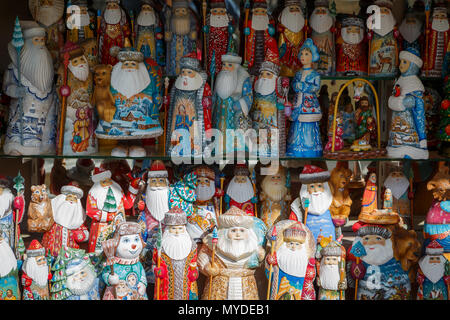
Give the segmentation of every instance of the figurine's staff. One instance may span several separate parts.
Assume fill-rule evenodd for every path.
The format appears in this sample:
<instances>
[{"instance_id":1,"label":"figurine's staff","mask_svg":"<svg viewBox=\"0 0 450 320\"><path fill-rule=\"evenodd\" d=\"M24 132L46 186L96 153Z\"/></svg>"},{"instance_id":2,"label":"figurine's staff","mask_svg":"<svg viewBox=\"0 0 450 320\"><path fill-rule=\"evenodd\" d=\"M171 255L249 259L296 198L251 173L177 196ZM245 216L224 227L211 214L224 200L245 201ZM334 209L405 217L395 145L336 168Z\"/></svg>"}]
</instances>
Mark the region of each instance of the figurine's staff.
<instances>
[{"instance_id":1,"label":"figurine's staff","mask_svg":"<svg viewBox=\"0 0 450 320\"><path fill-rule=\"evenodd\" d=\"M21 68L20 64L21 58L21 52L24 45L23 35L18 16L16 16L12 42L13 47L16 49L17 57L17 61L18 83L18 88L22 88L21 77ZM20 141L23 146L23 120L24 114L23 116L22 96L19 96L17 109L20 115L20 124L19 122L20 128Z\"/></svg>"},{"instance_id":2,"label":"figurine's staff","mask_svg":"<svg viewBox=\"0 0 450 320\"><path fill-rule=\"evenodd\" d=\"M161 259L162 241L162 229L161 222L159 222L158 232L157 241L156 239L157 257L157 268L160 268L161 263ZM156 300L159 300L160 288L160 278L158 277L156 277Z\"/></svg>"},{"instance_id":3,"label":"figurine's staff","mask_svg":"<svg viewBox=\"0 0 450 320\"><path fill-rule=\"evenodd\" d=\"M223 205L224 189L224 183L225 177L223 173L222 174L220 178L220 186L221 190L220 205L219 216L222 215L223 209Z\"/></svg>"},{"instance_id":4,"label":"figurine's staff","mask_svg":"<svg viewBox=\"0 0 450 320\"><path fill-rule=\"evenodd\" d=\"M114 271L115 257L115 252L117 244L117 240L115 239L107 239L109 240L102 241L101 244L104 253L107 259L105 263L105 266L110 266L111 271L111 275L115 275ZM116 285L113 285L113 293L114 299L117 299Z\"/></svg>"},{"instance_id":5,"label":"figurine's staff","mask_svg":"<svg viewBox=\"0 0 450 320\"><path fill-rule=\"evenodd\" d=\"M206 30L206 20L207 4L206 0L203 0L202 3L203 22L203 30ZM206 69L207 63L207 47L206 34L204 31L203 38L203 42L205 67Z\"/></svg>"},{"instance_id":6,"label":"figurine's staff","mask_svg":"<svg viewBox=\"0 0 450 320\"><path fill-rule=\"evenodd\" d=\"M250 5L250 1L248 0L246 0L244 6L245 12L244 27L244 31L247 27L249 17ZM248 66L247 53L247 45L249 36L248 34L245 38L244 49L244 66L246 67Z\"/></svg>"},{"instance_id":7,"label":"figurine's staff","mask_svg":"<svg viewBox=\"0 0 450 320\"><path fill-rule=\"evenodd\" d=\"M165 77L164 84L164 97L163 101L164 109L164 125L163 144L163 154L165 154L167 129L168 116L169 108L169 95L168 97L169 89L169 77Z\"/></svg>"},{"instance_id":8,"label":"figurine's staff","mask_svg":"<svg viewBox=\"0 0 450 320\"><path fill-rule=\"evenodd\" d=\"M253 176L251 177L254 193L255 198L257 196L256 183L256 178L255 169L254 167L251 174ZM255 217L258 218L257 205L257 203L254 204Z\"/></svg>"},{"instance_id":9,"label":"figurine's staff","mask_svg":"<svg viewBox=\"0 0 450 320\"><path fill-rule=\"evenodd\" d=\"M18 249L19 235L20 231L19 228L20 212L19 208L15 208L15 217L14 221L15 225L14 248L17 259L20 259L20 254ZM17 194L16 199L18 199L22 197L24 188L24 179L21 175L19 171L17 176L13 179L14 183L14 184L13 188L16 190ZM16 201L15 199L15 203L16 205ZM14 207L18 207L20 206L16 206Z\"/></svg>"},{"instance_id":10,"label":"figurine's staff","mask_svg":"<svg viewBox=\"0 0 450 320\"><path fill-rule=\"evenodd\" d=\"M211 266L213 266L215 258L216 247L218 240L218 238L217 227L215 226L212 233L212 246L213 244L211 262ZM211 297L212 281L213 276L211 275L210 274L209 284L208 299L209 301Z\"/></svg>"},{"instance_id":11,"label":"figurine's staff","mask_svg":"<svg viewBox=\"0 0 450 320\"><path fill-rule=\"evenodd\" d=\"M340 282L343 282L345 278L345 249L341 247L341 253L340 270ZM344 289L341 289L340 292L340 300L343 300L344 293Z\"/></svg>"},{"instance_id":12,"label":"figurine's staff","mask_svg":"<svg viewBox=\"0 0 450 320\"><path fill-rule=\"evenodd\" d=\"M135 31L135 19L133 10L130 10L129 13L131 25L131 29L132 39L131 41L133 49L134 48L136 48L135 37L136 36Z\"/></svg>"},{"instance_id":13,"label":"figurine's staff","mask_svg":"<svg viewBox=\"0 0 450 320\"><path fill-rule=\"evenodd\" d=\"M274 224L273 229L271 236L271 256L273 257L275 250L275 246L277 238L277 232L276 227ZM270 263L269 270L268 286L267 291L267 300L270 300L271 287L271 283L273 270L273 265L271 264Z\"/></svg>"},{"instance_id":14,"label":"figurine's staff","mask_svg":"<svg viewBox=\"0 0 450 320\"><path fill-rule=\"evenodd\" d=\"M211 60L210 68L211 84L211 92L214 92L214 81L216 69L216 63L215 50L213 50L213 52Z\"/></svg>"},{"instance_id":15,"label":"figurine's staff","mask_svg":"<svg viewBox=\"0 0 450 320\"><path fill-rule=\"evenodd\" d=\"M358 265L360 262L360 257L364 256L367 254L364 247L361 243L362 242L358 242L354 245L353 245L350 251L350 253L356 257L356 264ZM358 284L359 281L358 276L355 280L355 287L354 300L357 300Z\"/></svg>"},{"instance_id":16,"label":"figurine's staff","mask_svg":"<svg viewBox=\"0 0 450 320\"><path fill-rule=\"evenodd\" d=\"M101 31L101 22L102 18L101 14L101 10L97 10L97 43L99 47L99 39Z\"/></svg>"},{"instance_id":17,"label":"figurine's staff","mask_svg":"<svg viewBox=\"0 0 450 320\"><path fill-rule=\"evenodd\" d=\"M425 46L426 50L425 51L425 55L424 70L428 70L428 55L429 35L429 24L430 8L431 0L425 0L425 16L426 20L425 27Z\"/></svg>"},{"instance_id":18,"label":"figurine's staff","mask_svg":"<svg viewBox=\"0 0 450 320\"><path fill-rule=\"evenodd\" d=\"M303 200L305 213L304 216L304 224L306 225L308 213L309 204L309 200L310 199L306 198L301 199Z\"/></svg>"},{"instance_id":19,"label":"figurine's staff","mask_svg":"<svg viewBox=\"0 0 450 320\"><path fill-rule=\"evenodd\" d=\"M63 146L65 126L66 109L66 105L67 97L70 95L71 91L70 87L67 84L67 79L69 60L70 57L69 52L65 52L63 58L64 58L63 63L64 67L63 84L60 89L60 93L62 97L61 110L59 128L58 151L58 155L61 155L63 151Z\"/></svg>"}]
</instances>

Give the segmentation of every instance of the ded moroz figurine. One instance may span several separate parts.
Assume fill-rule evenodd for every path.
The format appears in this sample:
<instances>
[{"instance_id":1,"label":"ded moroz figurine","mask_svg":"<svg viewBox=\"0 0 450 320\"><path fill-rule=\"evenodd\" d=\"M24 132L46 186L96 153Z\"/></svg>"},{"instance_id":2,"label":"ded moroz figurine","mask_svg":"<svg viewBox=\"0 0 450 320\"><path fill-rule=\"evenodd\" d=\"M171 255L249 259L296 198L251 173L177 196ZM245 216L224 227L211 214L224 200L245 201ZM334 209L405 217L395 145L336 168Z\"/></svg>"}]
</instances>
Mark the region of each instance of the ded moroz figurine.
<instances>
[{"instance_id":1,"label":"ded moroz figurine","mask_svg":"<svg viewBox=\"0 0 450 320\"><path fill-rule=\"evenodd\" d=\"M0 300L21 300L21 295L19 287L19 275L18 277L19 270L22 265L22 260L17 259L6 238L4 232L0 231L0 261L2 262L0 265Z\"/></svg>"},{"instance_id":2,"label":"ded moroz figurine","mask_svg":"<svg viewBox=\"0 0 450 320\"><path fill-rule=\"evenodd\" d=\"M270 290L269 297L270 300L316 300L316 294L314 288L314 280L316 275L315 264L315 241L311 232L303 223L292 220L282 220L270 228L265 236L269 240L271 253L266 256L265 263L265 268L266 276L270 279L268 290ZM276 236L273 234L276 227Z\"/></svg>"},{"instance_id":3,"label":"ded moroz figurine","mask_svg":"<svg viewBox=\"0 0 450 320\"><path fill-rule=\"evenodd\" d=\"M196 172L192 170L192 172L185 174L182 179L179 180L170 186L169 199L169 209L174 207L178 207L182 209L186 214L188 218L193 214L194 210L194 204L197 198L196 191L198 184L198 177Z\"/></svg>"},{"instance_id":4,"label":"ded moroz figurine","mask_svg":"<svg viewBox=\"0 0 450 320\"><path fill-rule=\"evenodd\" d=\"M227 209L228 209L234 206L240 209L247 214L252 216L255 215L254 208L254 204L257 203L257 196L254 187L250 178L250 171L245 165L237 164L234 170L234 176L228 184L224 198L224 200L227 205Z\"/></svg>"},{"instance_id":5,"label":"ded moroz figurine","mask_svg":"<svg viewBox=\"0 0 450 320\"><path fill-rule=\"evenodd\" d=\"M423 98L424 87L418 76L419 70L422 66L423 62L418 53L414 48L408 48L400 53L400 63L399 67L401 74L394 85L393 94L389 97L388 104L389 108L393 110L388 145L386 149L389 157L396 158L428 159L429 154L427 148L426 124L425 110Z\"/></svg>"},{"instance_id":6,"label":"ded moroz figurine","mask_svg":"<svg viewBox=\"0 0 450 320\"><path fill-rule=\"evenodd\" d=\"M218 238L216 243L214 240L212 234L208 234L203 240L203 244L199 252L197 262L201 272L208 277L202 296L202 300L258 300L259 298L257 285L255 277L255 270L263 260L265 255L264 249L266 228L263 222L258 218L247 216L246 213L236 207L233 207L218 217Z\"/></svg>"},{"instance_id":7,"label":"ded moroz figurine","mask_svg":"<svg viewBox=\"0 0 450 320\"><path fill-rule=\"evenodd\" d=\"M410 184L408 179L403 172L401 167L392 168L392 169L388 176L384 181L383 186L391 190L392 202L392 210L398 213L403 220L410 220L411 201L410 201L414 194L410 192ZM411 227L411 221L407 224Z\"/></svg>"},{"instance_id":8,"label":"ded moroz figurine","mask_svg":"<svg viewBox=\"0 0 450 320\"><path fill-rule=\"evenodd\" d=\"M73 43L79 43L85 40L90 39L96 39L95 28L95 24L90 22L94 17L94 13L88 9L88 0L71 0L67 10L66 24L67 28L67 36L66 41L69 41Z\"/></svg>"},{"instance_id":9,"label":"ded moroz figurine","mask_svg":"<svg viewBox=\"0 0 450 320\"><path fill-rule=\"evenodd\" d=\"M50 300L49 283L52 277L45 255L45 248L34 238L26 251L26 258L23 264L22 269L23 272L21 277L21 281L23 288L23 293L22 300Z\"/></svg>"},{"instance_id":10,"label":"ded moroz figurine","mask_svg":"<svg viewBox=\"0 0 450 320\"><path fill-rule=\"evenodd\" d=\"M11 99L7 132L3 149L6 154L18 155L29 154L50 154L55 151L56 135L56 116L57 98L54 86L54 68L49 50L45 46L46 33L44 28L39 27L36 22L22 21L18 27L22 26L24 44L18 61L14 40L8 44L8 51L12 62L4 74L3 85L3 90Z\"/></svg>"},{"instance_id":11,"label":"ded moroz figurine","mask_svg":"<svg viewBox=\"0 0 450 320\"><path fill-rule=\"evenodd\" d=\"M401 35L400 41L401 47L403 50L410 47L414 47L418 52L422 52L422 48L424 41L424 36L422 33L423 22L418 16L418 15L409 8L406 14L399 27L400 37Z\"/></svg>"},{"instance_id":12,"label":"ded moroz figurine","mask_svg":"<svg viewBox=\"0 0 450 320\"><path fill-rule=\"evenodd\" d=\"M367 43L365 35L365 29L364 20L356 16L350 16L343 19L341 23L341 27L336 37L336 73L339 75L363 75L367 74L368 67L367 66L368 62L367 51Z\"/></svg>"},{"instance_id":13,"label":"ded moroz figurine","mask_svg":"<svg viewBox=\"0 0 450 320\"><path fill-rule=\"evenodd\" d=\"M197 245L191 238L186 229L187 220L185 212L178 207L174 207L167 212L164 219L165 228L161 241L161 248L155 248L153 254L154 277L160 278L158 300L198 300L198 296L197 279L199 275L199 271L197 265ZM155 298L156 294L157 286L155 286ZM160 259L159 264L158 268L158 259Z\"/></svg>"}]
</instances>

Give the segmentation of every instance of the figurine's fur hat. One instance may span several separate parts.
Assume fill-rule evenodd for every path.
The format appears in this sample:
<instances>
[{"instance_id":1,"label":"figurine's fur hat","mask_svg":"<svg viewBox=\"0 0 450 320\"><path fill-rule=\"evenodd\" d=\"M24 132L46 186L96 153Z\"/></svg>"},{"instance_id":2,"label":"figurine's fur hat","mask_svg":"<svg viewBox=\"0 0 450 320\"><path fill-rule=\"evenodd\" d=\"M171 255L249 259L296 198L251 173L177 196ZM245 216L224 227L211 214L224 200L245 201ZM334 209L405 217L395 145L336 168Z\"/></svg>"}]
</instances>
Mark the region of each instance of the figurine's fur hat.
<instances>
[{"instance_id":1,"label":"figurine's fur hat","mask_svg":"<svg viewBox=\"0 0 450 320\"><path fill-rule=\"evenodd\" d=\"M365 28L364 21L362 18L354 16L349 16L351 17L347 17L342 20L342 27L355 26L357 26L364 29Z\"/></svg>"},{"instance_id":2,"label":"figurine's fur hat","mask_svg":"<svg viewBox=\"0 0 450 320\"><path fill-rule=\"evenodd\" d=\"M70 276L81 271L83 269L90 263L90 260L88 256L86 255L85 257L81 258L77 258L70 260L66 266L66 275L69 276Z\"/></svg>"},{"instance_id":3,"label":"figurine's fur hat","mask_svg":"<svg viewBox=\"0 0 450 320\"><path fill-rule=\"evenodd\" d=\"M180 69L188 69L193 70L200 73L200 72L204 71L202 69L200 60L195 56L195 53L192 53L181 58L180 61Z\"/></svg>"},{"instance_id":4,"label":"figurine's fur hat","mask_svg":"<svg viewBox=\"0 0 450 320\"><path fill-rule=\"evenodd\" d=\"M241 57L234 53L229 53L222 55L222 62L224 62L238 64L240 65L242 62L242 57Z\"/></svg>"},{"instance_id":5,"label":"figurine's fur hat","mask_svg":"<svg viewBox=\"0 0 450 320\"><path fill-rule=\"evenodd\" d=\"M315 8L320 7L324 7L329 8L329 0L315 0L314 3Z\"/></svg>"},{"instance_id":6,"label":"figurine's fur hat","mask_svg":"<svg viewBox=\"0 0 450 320\"><path fill-rule=\"evenodd\" d=\"M148 176L148 178L168 178L168 172L164 164L161 160L155 160L152 164L147 174Z\"/></svg>"},{"instance_id":7,"label":"figurine's fur hat","mask_svg":"<svg viewBox=\"0 0 450 320\"><path fill-rule=\"evenodd\" d=\"M384 227L376 226L372 225L368 225L362 227L358 229L357 234L357 236L362 237L368 235L378 235L386 239L388 239L392 236L392 232L388 229Z\"/></svg>"},{"instance_id":8,"label":"figurine's fur hat","mask_svg":"<svg viewBox=\"0 0 450 320\"><path fill-rule=\"evenodd\" d=\"M279 76L280 72L280 66L270 61L264 61L261 65L259 71L259 72L264 71L268 71L272 73L276 76Z\"/></svg>"},{"instance_id":9,"label":"figurine's fur hat","mask_svg":"<svg viewBox=\"0 0 450 320\"><path fill-rule=\"evenodd\" d=\"M188 8L189 6L188 2L185 0L175 0L172 5L173 7L173 9L182 8Z\"/></svg>"},{"instance_id":10,"label":"figurine's fur hat","mask_svg":"<svg viewBox=\"0 0 450 320\"><path fill-rule=\"evenodd\" d=\"M262 8L267 9L267 1L265 0L255 0L253 4L253 8Z\"/></svg>"},{"instance_id":11,"label":"figurine's fur hat","mask_svg":"<svg viewBox=\"0 0 450 320\"><path fill-rule=\"evenodd\" d=\"M38 23L34 21L27 20L23 20L19 22L22 30L24 39L29 39L35 37L44 37L46 36L46 32L44 28L40 27Z\"/></svg>"},{"instance_id":12,"label":"figurine's fur hat","mask_svg":"<svg viewBox=\"0 0 450 320\"><path fill-rule=\"evenodd\" d=\"M421 68L423 64L423 60L420 57L420 55L418 51L414 48L412 47L410 47L400 52L399 57L401 59L403 59L411 62L415 64L420 68Z\"/></svg>"},{"instance_id":13,"label":"figurine's fur hat","mask_svg":"<svg viewBox=\"0 0 450 320\"><path fill-rule=\"evenodd\" d=\"M429 243L425 250L427 255L442 255L444 252L444 248L435 240L434 240Z\"/></svg>"},{"instance_id":14,"label":"figurine's fur hat","mask_svg":"<svg viewBox=\"0 0 450 320\"><path fill-rule=\"evenodd\" d=\"M115 237L117 237L126 235L130 235L139 234L140 236L141 231L141 227L138 223L134 222L121 222L117 227L115 233Z\"/></svg>"},{"instance_id":15,"label":"figurine's fur hat","mask_svg":"<svg viewBox=\"0 0 450 320\"><path fill-rule=\"evenodd\" d=\"M77 198L80 199L83 197L83 190L73 182L72 182L67 185L63 186L61 189L61 193L66 195L68 194L72 194L76 195Z\"/></svg>"},{"instance_id":16,"label":"figurine's fur hat","mask_svg":"<svg viewBox=\"0 0 450 320\"><path fill-rule=\"evenodd\" d=\"M203 165L196 168L197 177L205 177L209 179L210 180L215 181L215 174L214 170L205 165Z\"/></svg>"},{"instance_id":17,"label":"figurine's fur hat","mask_svg":"<svg viewBox=\"0 0 450 320\"><path fill-rule=\"evenodd\" d=\"M238 227L242 227L248 229L252 227L254 223L253 217L249 216L242 210L234 206L233 206L227 211L218 217L218 225L220 229L227 228Z\"/></svg>"},{"instance_id":18,"label":"figurine's fur hat","mask_svg":"<svg viewBox=\"0 0 450 320\"><path fill-rule=\"evenodd\" d=\"M187 223L187 218L186 214L183 210L178 207L174 207L168 211L165 215L164 220L164 225L169 226L173 226L186 225Z\"/></svg>"},{"instance_id":19,"label":"figurine's fur hat","mask_svg":"<svg viewBox=\"0 0 450 320\"><path fill-rule=\"evenodd\" d=\"M249 170L245 165L239 164L235 166L234 172L234 176L248 176L250 175L250 171Z\"/></svg>"},{"instance_id":20,"label":"figurine's fur hat","mask_svg":"<svg viewBox=\"0 0 450 320\"><path fill-rule=\"evenodd\" d=\"M342 249L340 245L336 242L334 241L332 241L320 251L319 254L321 257L328 256L341 256L342 253Z\"/></svg>"},{"instance_id":21,"label":"figurine's fur hat","mask_svg":"<svg viewBox=\"0 0 450 320\"><path fill-rule=\"evenodd\" d=\"M26 251L27 258L28 257L32 257L45 256L45 249L35 238L30 244Z\"/></svg>"},{"instance_id":22,"label":"figurine's fur hat","mask_svg":"<svg viewBox=\"0 0 450 320\"><path fill-rule=\"evenodd\" d=\"M142 52L138 51L137 51L133 48L121 48L117 46L111 47L110 54L113 57L117 57L117 58L120 62L131 61L135 61L139 63L144 61L144 56Z\"/></svg>"},{"instance_id":23,"label":"figurine's fur hat","mask_svg":"<svg viewBox=\"0 0 450 320\"><path fill-rule=\"evenodd\" d=\"M226 8L226 4L225 4L224 0L211 0L210 2L211 8Z\"/></svg>"},{"instance_id":24,"label":"figurine's fur hat","mask_svg":"<svg viewBox=\"0 0 450 320\"><path fill-rule=\"evenodd\" d=\"M306 239L306 231L299 225L296 224L284 230L283 233L284 240L285 242L294 241L303 243Z\"/></svg>"}]
</instances>

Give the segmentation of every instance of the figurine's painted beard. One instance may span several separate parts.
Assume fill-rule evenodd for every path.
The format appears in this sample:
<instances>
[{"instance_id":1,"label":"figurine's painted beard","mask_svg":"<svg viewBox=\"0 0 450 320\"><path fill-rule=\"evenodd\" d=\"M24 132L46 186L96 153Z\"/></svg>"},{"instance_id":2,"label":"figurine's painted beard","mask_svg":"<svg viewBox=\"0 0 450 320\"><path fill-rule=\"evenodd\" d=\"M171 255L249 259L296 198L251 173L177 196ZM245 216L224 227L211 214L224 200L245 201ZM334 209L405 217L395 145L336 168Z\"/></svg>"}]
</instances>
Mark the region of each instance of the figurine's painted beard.
<instances>
[{"instance_id":1,"label":"figurine's painted beard","mask_svg":"<svg viewBox=\"0 0 450 320\"><path fill-rule=\"evenodd\" d=\"M168 192L168 187L151 187L147 186L146 194L145 197L145 201L147 208L152 216L158 221L161 222L164 218L166 212L169 211L168 204L169 203L168 198L169 190Z\"/></svg>"},{"instance_id":2,"label":"figurine's painted beard","mask_svg":"<svg viewBox=\"0 0 450 320\"><path fill-rule=\"evenodd\" d=\"M233 178L230 182L227 188L227 195L229 195L231 199L239 203L244 203L250 200L254 195L254 190L251 182L249 178L247 176L246 178L246 182L242 183L240 183L236 182L236 177L233 177Z\"/></svg>"},{"instance_id":3,"label":"figurine's painted beard","mask_svg":"<svg viewBox=\"0 0 450 320\"><path fill-rule=\"evenodd\" d=\"M247 229L247 233L248 235L247 239L241 240L233 240L228 237L228 232L229 228L225 229L221 229L218 231L218 235L217 250L221 253L226 257L236 261L246 258L257 251L258 247L258 242L257 237L255 233L252 229Z\"/></svg>"},{"instance_id":4,"label":"figurine's painted beard","mask_svg":"<svg viewBox=\"0 0 450 320\"><path fill-rule=\"evenodd\" d=\"M395 19L392 13L388 13L390 14L381 14L380 17L380 29L373 29L375 33L376 33L381 36L385 36L387 34L392 31L396 23Z\"/></svg>"},{"instance_id":5,"label":"figurine's painted beard","mask_svg":"<svg viewBox=\"0 0 450 320\"><path fill-rule=\"evenodd\" d=\"M324 192L318 192L311 194L307 191L307 184L302 184L300 192L300 199L306 198L310 200L308 212L314 214L320 215L326 212L329 208L332 202L333 197L332 196L328 183L324 183Z\"/></svg>"},{"instance_id":6,"label":"figurine's painted beard","mask_svg":"<svg viewBox=\"0 0 450 320\"><path fill-rule=\"evenodd\" d=\"M201 87L203 83L203 79L200 74L196 72L194 77L192 78L186 76L182 76L182 75L178 76L175 83L176 88L182 90L188 91L197 90Z\"/></svg>"},{"instance_id":7,"label":"figurine's painted beard","mask_svg":"<svg viewBox=\"0 0 450 320\"><path fill-rule=\"evenodd\" d=\"M399 30L402 36L407 42L411 43L417 40L421 33L422 23L417 19L416 18L415 23L411 24L412 23L406 23L406 19L405 18L399 27Z\"/></svg>"},{"instance_id":8,"label":"figurine's painted beard","mask_svg":"<svg viewBox=\"0 0 450 320\"><path fill-rule=\"evenodd\" d=\"M198 200L203 201L212 199L215 193L215 186L213 181L212 180L208 186L206 186L199 184L196 189L197 199Z\"/></svg>"},{"instance_id":9,"label":"figurine's painted beard","mask_svg":"<svg viewBox=\"0 0 450 320\"><path fill-rule=\"evenodd\" d=\"M137 19L137 24L141 26L151 26L155 24L156 20L154 11L141 11Z\"/></svg>"},{"instance_id":10,"label":"figurine's painted beard","mask_svg":"<svg viewBox=\"0 0 450 320\"><path fill-rule=\"evenodd\" d=\"M367 254L361 257L362 261L366 263L371 265L375 265L379 266L387 262L393 258L393 254L392 239L385 239L385 245L383 246L379 244L373 245L364 245L365 250ZM361 237L355 237L355 243L358 241L362 241Z\"/></svg>"},{"instance_id":11,"label":"figurine's painted beard","mask_svg":"<svg viewBox=\"0 0 450 320\"><path fill-rule=\"evenodd\" d=\"M390 174L386 179L384 183L384 186L392 191L392 195L393 195L395 199L399 199L407 190L409 186L409 181L405 176L399 177L394 177Z\"/></svg>"},{"instance_id":12,"label":"figurine's painted beard","mask_svg":"<svg viewBox=\"0 0 450 320\"><path fill-rule=\"evenodd\" d=\"M178 35L185 35L189 33L190 29L190 17L189 15L186 15L182 16L177 16L173 17L172 22L172 28L174 33Z\"/></svg>"},{"instance_id":13,"label":"figurine's painted beard","mask_svg":"<svg viewBox=\"0 0 450 320\"><path fill-rule=\"evenodd\" d=\"M36 261L36 257L30 257L24 262L24 266L23 268L26 274L41 287L46 285L48 280L48 274L49 268L48 270L48 264L38 265Z\"/></svg>"},{"instance_id":14,"label":"figurine's painted beard","mask_svg":"<svg viewBox=\"0 0 450 320\"><path fill-rule=\"evenodd\" d=\"M359 33L349 33L347 29L348 28L342 28L342 37L345 43L355 45L360 43L363 39L363 31L361 28Z\"/></svg>"},{"instance_id":15,"label":"figurine's painted beard","mask_svg":"<svg viewBox=\"0 0 450 320\"><path fill-rule=\"evenodd\" d=\"M150 83L150 79L149 74L143 62L138 63L138 69L122 69L122 62L118 62L113 68L111 76L111 86L120 93L128 98L129 98L143 91Z\"/></svg>"},{"instance_id":16,"label":"figurine's painted beard","mask_svg":"<svg viewBox=\"0 0 450 320\"><path fill-rule=\"evenodd\" d=\"M329 15L331 14L316 14L314 11L310 19L310 25L313 30L318 33L322 33L327 31L332 27L333 23L333 18Z\"/></svg>"},{"instance_id":17,"label":"figurine's painted beard","mask_svg":"<svg viewBox=\"0 0 450 320\"><path fill-rule=\"evenodd\" d=\"M323 288L329 290L337 290L338 288L338 282L340 281L340 277L339 266L338 264L324 264L322 259L320 266L320 272L319 276L322 289Z\"/></svg>"},{"instance_id":18,"label":"figurine's painted beard","mask_svg":"<svg viewBox=\"0 0 450 320\"><path fill-rule=\"evenodd\" d=\"M1 262L0 265L0 277L4 277L5 276L12 270L16 268L17 268L17 261L15 256L6 239L4 239L0 241L0 258Z\"/></svg>"},{"instance_id":19,"label":"figurine's painted beard","mask_svg":"<svg viewBox=\"0 0 450 320\"><path fill-rule=\"evenodd\" d=\"M305 244L303 244L299 250L292 251L292 250L286 247L286 243L284 242L277 251L277 259L280 269L290 275L298 277L304 277L305 275L309 259L307 253Z\"/></svg>"},{"instance_id":20,"label":"figurine's painted beard","mask_svg":"<svg viewBox=\"0 0 450 320\"><path fill-rule=\"evenodd\" d=\"M274 92L275 90L276 83L277 79L274 75L271 79L265 78L258 78L255 84L255 92L260 94L263 95L268 95Z\"/></svg>"},{"instance_id":21,"label":"figurine's painted beard","mask_svg":"<svg viewBox=\"0 0 450 320\"><path fill-rule=\"evenodd\" d=\"M438 263L431 263L429 262L430 258L430 255L425 255L427 256L422 257L419 262L419 265L426 278L430 280L431 282L435 283L441 279L444 275L445 269L445 259L443 255L440 255L440 262Z\"/></svg>"},{"instance_id":22,"label":"figurine's painted beard","mask_svg":"<svg viewBox=\"0 0 450 320\"><path fill-rule=\"evenodd\" d=\"M432 29L439 32L444 32L448 30L449 28L449 24L448 19L433 19L432 22Z\"/></svg>"},{"instance_id":23,"label":"figurine's painted beard","mask_svg":"<svg viewBox=\"0 0 450 320\"><path fill-rule=\"evenodd\" d=\"M48 27L52 25L61 19L63 15L64 11L64 1L59 0L55 1L53 6L43 6L36 9L37 13L36 18L37 21L43 24Z\"/></svg>"},{"instance_id":24,"label":"figurine's painted beard","mask_svg":"<svg viewBox=\"0 0 450 320\"><path fill-rule=\"evenodd\" d=\"M86 81L89 75L89 67L87 62L83 63L79 65L75 66L70 62L68 67L69 69L75 77L77 79L84 82L85 81Z\"/></svg>"},{"instance_id":25,"label":"figurine's painted beard","mask_svg":"<svg viewBox=\"0 0 450 320\"><path fill-rule=\"evenodd\" d=\"M269 198L270 200L275 201L279 201L283 199L286 195L288 190L287 189L283 182L283 180L278 184L274 184L271 180L271 176L267 176L264 179L262 183L262 189Z\"/></svg>"},{"instance_id":26,"label":"figurine's painted beard","mask_svg":"<svg viewBox=\"0 0 450 320\"><path fill-rule=\"evenodd\" d=\"M233 71L224 70L220 71L218 75L217 74L216 86L215 86L217 94L218 94L220 98L225 99L231 96L235 90L237 83L237 79L238 77L237 72L237 68L235 67Z\"/></svg>"},{"instance_id":27,"label":"figurine's painted beard","mask_svg":"<svg viewBox=\"0 0 450 320\"><path fill-rule=\"evenodd\" d=\"M83 270L87 271L87 277L82 280L75 280L74 277L75 275L68 277L67 282L67 286L71 292L75 295L80 296L88 293L92 287L96 278L94 273L92 269L86 266Z\"/></svg>"},{"instance_id":28,"label":"figurine's painted beard","mask_svg":"<svg viewBox=\"0 0 450 320\"><path fill-rule=\"evenodd\" d=\"M85 219L85 213L83 208L79 199L74 203L66 200L66 194L61 194L51 200L51 202L53 213L54 221L58 224L68 229L73 230L79 228L83 223Z\"/></svg>"},{"instance_id":29,"label":"figurine's painted beard","mask_svg":"<svg viewBox=\"0 0 450 320\"><path fill-rule=\"evenodd\" d=\"M288 7L284 9L283 10L281 14L280 19L281 24L291 31L296 33L303 29L305 23L303 14L300 12L291 12L289 11L289 7Z\"/></svg>"},{"instance_id":30,"label":"figurine's painted beard","mask_svg":"<svg viewBox=\"0 0 450 320\"><path fill-rule=\"evenodd\" d=\"M255 13L252 17L252 29L257 30L266 30L268 27L269 23L269 19L268 15L264 14L265 15L255 15Z\"/></svg>"},{"instance_id":31,"label":"figurine's painted beard","mask_svg":"<svg viewBox=\"0 0 450 320\"><path fill-rule=\"evenodd\" d=\"M118 9L106 9L104 13L104 18L106 23L109 24L117 24L120 22L122 13L120 8Z\"/></svg>"},{"instance_id":32,"label":"figurine's painted beard","mask_svg":"<svg viewBox=\"0 0 450 320\"><path fill-rule=\"evenodd\" d=\"M192 241L189 235L186 230L180 235L175 235L171 233L167 228L164 232L162 239L162 247L164 251L171 259L178 260L185 259L191 251L192 247Z\"/></svg>"},{"instance_id":33,"label":"figurine's painted beard","mask_svg":"<svg viewBox=\"0 0 450 320\"><path fill-rule=\"evenodd\" d=\"M213 15L211 13L210 18L210 26L219 28L220 27L227 27L229 23L229 18L227 14Z\"/></svg>"},{"instance_id":34,"label":"figurine's painted beard","mask_svg":"<svg viewBox=\"0 0 450 320\"><path fill-rule=\"evenodd\" d=\"M0 196L0 218L2 218L11 212L11 205L14 197L10 190L5 188Z\"/></svg>"}]
</instances>

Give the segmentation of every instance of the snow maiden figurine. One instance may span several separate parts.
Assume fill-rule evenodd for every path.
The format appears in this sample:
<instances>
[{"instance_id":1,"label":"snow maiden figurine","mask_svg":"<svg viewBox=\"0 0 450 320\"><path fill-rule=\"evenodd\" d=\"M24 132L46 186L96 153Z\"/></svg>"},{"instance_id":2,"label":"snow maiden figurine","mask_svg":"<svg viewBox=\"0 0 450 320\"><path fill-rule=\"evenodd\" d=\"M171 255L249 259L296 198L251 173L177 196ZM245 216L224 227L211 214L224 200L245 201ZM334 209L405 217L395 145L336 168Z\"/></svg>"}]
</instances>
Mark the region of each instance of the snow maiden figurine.
<instances>
[{"instance_id":1,"label":"snow maiden figurine","mask_svg":"<svg viewBox=\"0 0 450 320\"><path fill-rule=\"evenodd\" d=\"M401 61L399 67L401 75L395 83L393 93L390 97L388 103L389 108L393 110L389 140L387 151L389 157L396 158L428 159L427 140L426 136L425 113L423 98L424 87L421 81L417 76L423 63L417 51L411 47L399 53Z\"/></svg>"},{"instance_id":2,"label":"snow maiden figurine","mask_svg":"<svg viewBox=\"0 0 450 320\"><path fill-rule=\"evenodd\" d=\"M312 40L307 38L300 50L300 60L303 66L301 70L297 72L292 83L293 90L297 93L297 101L290 117L292 123L290 129L287 144L286 156L295 157L322 157L322 146L320 134L320 122L322 115L319 103L317 98L317 94L320 88L320 75L316 70L312 69L312 63L319 61L319 52Z\"/></svg>"}]
</instances>

